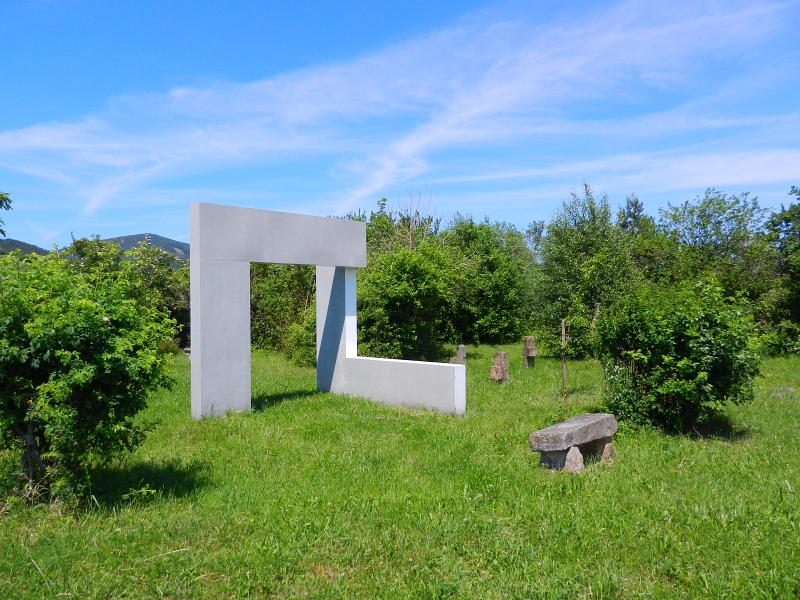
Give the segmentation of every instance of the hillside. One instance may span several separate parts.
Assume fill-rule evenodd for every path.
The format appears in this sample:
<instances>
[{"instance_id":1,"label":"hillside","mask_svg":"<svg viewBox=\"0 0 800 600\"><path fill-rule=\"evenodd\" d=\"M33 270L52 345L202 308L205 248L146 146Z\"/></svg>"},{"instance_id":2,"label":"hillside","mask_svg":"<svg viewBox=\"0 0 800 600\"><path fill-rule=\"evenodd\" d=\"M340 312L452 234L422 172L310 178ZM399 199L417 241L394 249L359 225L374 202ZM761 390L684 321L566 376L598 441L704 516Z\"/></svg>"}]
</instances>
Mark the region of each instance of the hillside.
<instances>
[{"instance_id":1,"label":"hillside","mask_svg":"<svg viewBox=\"0 0 800 600\"><path fill-rule=\"evenodd\" d=\"M48 253L48 251L38 246L14 239L0 238L0 255L8 254L16 250L20 250L22 254L32 254L44 255Z\"/></svg>"},{"instance_id":2,"label":"hillside","mask_svg":"<svg viewBox=\"0 0 800 600\"><path fill-rule=\"evenodd\" d=\"M140 242L145 241L145 236L149 235L151 244L161 248L173 254L179 259L184 260L189 259L190 249L190 244L174 240L155 234L144 234L139 234L110 238L106 241L113 241L119 244L125 250L129 250L137 246Z\"/></svg>"}]
</instances>

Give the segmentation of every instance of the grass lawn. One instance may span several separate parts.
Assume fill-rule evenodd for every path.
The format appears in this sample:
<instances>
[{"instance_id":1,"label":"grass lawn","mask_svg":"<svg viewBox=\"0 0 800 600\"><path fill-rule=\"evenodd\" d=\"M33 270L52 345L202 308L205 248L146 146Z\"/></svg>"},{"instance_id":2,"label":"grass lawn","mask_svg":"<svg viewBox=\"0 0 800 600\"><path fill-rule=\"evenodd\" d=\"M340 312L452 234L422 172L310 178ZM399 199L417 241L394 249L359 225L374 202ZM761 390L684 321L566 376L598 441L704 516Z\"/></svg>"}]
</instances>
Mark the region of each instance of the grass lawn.
<instances>
[{"instance_id":1,"label":"grass lawn","mask_svg":"<svg viewBox=\"0 0 800 600\"><path fill-rule=\"evenodd\" d=\"M437 598L800 598L800 392L775 394L787 386L800 390L800 358L767 360L754 403L728 411L735 430L729 439L703 439L624 429L616 436L617 463L591 465L582 477L546 471L527 445L529 432L563 418L598 408L602 378L596 361L569 364L570 397L564 410L560 398L560 362L540 357L534 370L522 369L521 346L509 346L512 384L500 386L487 380L494 347L469 348L467 415L459 418L422 411L386 407L362 400L316 393L314 369L294 368L278 355L253 354L254 411L196 422L189 417L189 360L178 356L174 369L179 385L154 396L145 417L160 422L143 447L119 465L100 472L92 506L70 513L51 506L0 505L0 597L7 598ZM0 454L5 471L16 457Z\"/></svg>"}]
</instances>

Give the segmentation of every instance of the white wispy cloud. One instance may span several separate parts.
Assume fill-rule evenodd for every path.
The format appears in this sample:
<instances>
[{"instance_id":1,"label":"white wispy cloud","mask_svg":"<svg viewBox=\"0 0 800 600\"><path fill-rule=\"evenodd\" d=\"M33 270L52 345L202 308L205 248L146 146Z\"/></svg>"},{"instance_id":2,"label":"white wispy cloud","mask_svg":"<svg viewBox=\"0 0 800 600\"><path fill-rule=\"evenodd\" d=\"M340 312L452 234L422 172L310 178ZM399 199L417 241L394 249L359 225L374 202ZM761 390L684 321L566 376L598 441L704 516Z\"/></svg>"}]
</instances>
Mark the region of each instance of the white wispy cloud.
<instances>
[{"instance_id":1,"label":"white wispy cloud","mask_svg":"<svg viewBox=\"0 0 800 600\"><path fill-rule=\"evenodd\" d=\"M55 182L82 200L84 215L123 197L125 193L173 177L234 167L326 157L332 177L330 201L344 211L393 186L424 177L440 182L520 178L525 179L590 176L632 184L638 182L669 188L708 184L709 172L722 182L783 181L798 175L798 113L764 114L757 110L727 112L732 96L706 86L710 79L723 88L738 76L746 86L747 69L758 73L758 66L749 63L744 73L736 72L754 51L783 31L786 13L797 16L797 3L751 2L680 2L655 4L629 1L617 4L575 20L539 23L535 14L487 22L475 17L421 39L406 41L350 62L319 66L249 83L222 82L202 88L185 87L112 99L104 112L73 123L46 123L0 133L0 166ZM512 168L498 170L485 159L495 151L507 158L519 144L541 148L529 158L535 165L522 168L523 160L508 159ZM610 148L590 150L597 139L618 140ZM471 162L455 165L450 152L465 152ZM547 146L559 147L559 156L548 158Z\"/></svg>"}]
</instances>

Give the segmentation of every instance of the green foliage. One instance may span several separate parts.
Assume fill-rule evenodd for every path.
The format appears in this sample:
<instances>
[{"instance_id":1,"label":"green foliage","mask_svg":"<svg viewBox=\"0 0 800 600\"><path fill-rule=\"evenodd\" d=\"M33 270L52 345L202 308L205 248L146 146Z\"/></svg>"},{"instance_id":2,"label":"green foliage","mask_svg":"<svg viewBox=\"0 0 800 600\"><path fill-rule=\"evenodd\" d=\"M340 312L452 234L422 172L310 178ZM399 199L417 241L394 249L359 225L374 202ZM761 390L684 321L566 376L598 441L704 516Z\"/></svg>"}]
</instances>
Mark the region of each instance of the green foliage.
<instances>
[{"instance_id":1,"label":"green foliage","mask_svg":"<svg viewBox=\"0 0 800 600\"><path fill-rule=\"evenodd\" d=\"M532 258L522 234L509 224L484 222L476 223L469 217L458 215L443 229L440 219L424 214L412 203L402 212L388 211L385 199L379 202L379 211L357 217L367 223L368 265L358 273L359 352L364 355L423 360L436 360L442 357L445 343L499 343L519 338L526 323L529 293L527 274Z\"/></svg>"},{"instance_id":2,"label":"green foliage","mask_svg":"<svg viewBox=\"0 0 800 600\"><path fill-rule=\"evenodd\" d=\"M266 264L251 264L251 342L257 348L283 351L290 358L295 357L300 364L315 364L316 347L315 334L315 319L310 316L314 314L315 306L315 271L313 267L305 266Z\"/></svg>"},{"instance_id":3,"label":"green foliage","mask_svg":"<svg viewBox=\"0 0 800 600\"><path fill-rule=\"evenodd\" d=\"M71 245L64 250L62 254L69 259L73 270L80 273L104 272L109 273L121 271L123 263L127 263L125 270L139 299L154 303L158 309L166 312L178 325L175 343L181 347L189 346L190 303L189 305L189 272L188 263L177 258L171 253L149 243L147 239L125 253L117 242L100 240L97 235L91 238L74 239Z\"/></svg>"},{"instance_id":4,"label":"green foliage","mask_svg":"<svg viewBox=\"0 0 800 600\"><path fill-rule=\"evenodd\" d=\"M532 257L522 234L508 223L475 223L471 218L457 215L442 235L442 241L450 251L449 272L449 284L453 290L450 323L453 330L450 338L453 343L481 343L498 344L519 338L526 326L531 297L528 279L528 271L532 263Z\"/></svg>"},{"instance_id":5,"label":"green foliage","mask_svg":"<svg viewBox=\"0 0 800 600\"><path fill-rule=\"evenodd\" d=\"M674 242L670 275L676 280L692 279L701 274L713 275L720 283L728 295L740 294L751 299L757 299L769 289L775 275L775 257L766 237L762 235L765 211L759 207L757 198L750 199L749 194L731 195L709 188L701 198L662 210L658 229Z\"/></svg>"},{"instance_id":6,"label":"green foliage","mask_svg":"<svg viewBox=\"0 0 800 600\"><path fill-rule=\"evenodd\" d=\"M316 364L316 304L312 301L302 316L302 321L291 323L287 330L284 348L284 354L298 366L314 367Z\"/></svg>"},{"instance_id":7,"label":"green foliage","mask_svg":"<svg viewBox=\"0 0 800 600\"><path fill-rule=\"evenodd\" d=\"M3 448L13 447L23 455L21 478L28 499L46 496L64 498L85 493L89 486L88 466L136 448L143 441L144 431L133 419L145 406L149 392L169 383L166 356L157 351L158 344L175 336L175 324L160 307L157 292L142 286L133 262L117 262L112 247L96 245L92 259L81 264L52 255L22 258L17 254L0 257L0 433Z\"/></svg>"},{"instance_id":8,"label":"green foliage","mask_svg":"<svg viewBox=\"0 0 800 600\"><path fill-rule=\"evenodd\" d=\"M800 203L792 204L787 208L781 207L781 211L773 213L767 222L768 239L774 246L778 255L778 272L781 278L784 289L787 291L786 306L790 318L796 323L800 323ZM792 194L800 196L800 189L792 186Z\"/></svg>"},{"instance_id":9,"label":"green foliage","mask_svg":"<svg viewBox=\"0 0 800 600\"><path fill-rule=\"evenodd\" d=\"M359 351L362 355L423 360L434 360L441 355L447 329L447 319L450 307L447 262L448 256L440 245L433 243L423 243L415 249L402 248L390 253L372 255L365 269L359 270L358 281Z\"/></svg>"},{"instance_id":10,"label":"green foliage","mask_svg":"<svg viewBox=\"0 0 800 600\"><path fill-rule=\"evenodd\" d=\"M8 194L0 192L0 210L11 210L11 200ZM6 234L3 228L4 222L0 217L0 233L4 238Z\"/></svg>"},{"instance_id":11,"label":"green foliage","mask_svg":"<svg viewBox=\"0 0 800 600\"><path fill-rule=\"evenodd\" d=\"M632 258L632 240L626 231L613 223L607 196L595 200L590 185L584 184L583 197L574 192L570 200L564 202L560 209L548 224L542 240L538 266L533 285L533 319L538 338L552 349L560 345L561 320L565 318L570 329L567 355L574 358L588 356L592 352L591 329L598 303L603 312L623 298L630 287L636 285L638 273Z\"/></svg>"},{"instance_id":12,"label":"green foliage","mask_svg":"<svg viewBox=\"0 0 800 600\"><path fill-rule=\"evenodd\" d=\"M725 404L738 404L751 400L753 393L753 381L759 372L759 359L750 345L752 320L744 304L726 299L721 288L710 283L686 283L665 291L647 287L635 291L600 317L597 335L600 354L606 376L608 409L621 419L660 426L674 431L690 431L695 425L719 416Z\"/></svg>"}]
</instances>

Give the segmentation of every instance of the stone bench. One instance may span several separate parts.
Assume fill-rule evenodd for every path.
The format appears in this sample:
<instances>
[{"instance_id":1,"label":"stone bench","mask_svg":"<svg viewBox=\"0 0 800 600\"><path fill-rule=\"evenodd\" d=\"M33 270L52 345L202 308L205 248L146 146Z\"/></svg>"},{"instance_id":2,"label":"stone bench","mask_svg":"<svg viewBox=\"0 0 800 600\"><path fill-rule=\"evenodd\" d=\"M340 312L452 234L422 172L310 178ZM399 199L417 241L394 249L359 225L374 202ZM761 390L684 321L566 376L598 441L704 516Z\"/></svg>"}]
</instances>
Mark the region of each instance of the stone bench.
<instances>
[{"instance_id":1,"label":"stone bench","mask_svg":"<svg viewBox=\"0 0 800 600\"><path fill-rule=\"evenodd\" d=\"M618 428L615 418L612 414L596 413L587 413L534 432L530 435L530 443L532 451L541 453L540 463L554 469L581 474L584 470L584 454L599 454L604 461L612 461L614 452L611 438Z\"/></svg>"}]
</instances>

